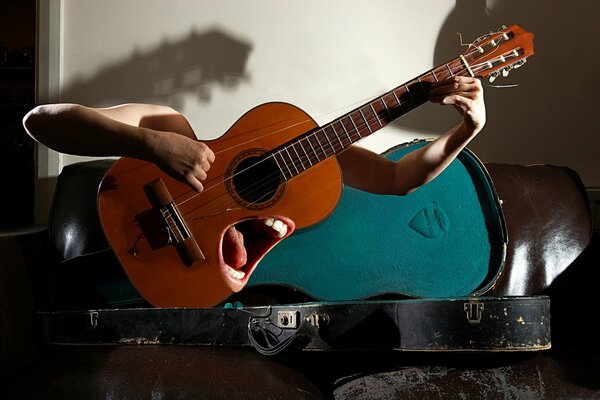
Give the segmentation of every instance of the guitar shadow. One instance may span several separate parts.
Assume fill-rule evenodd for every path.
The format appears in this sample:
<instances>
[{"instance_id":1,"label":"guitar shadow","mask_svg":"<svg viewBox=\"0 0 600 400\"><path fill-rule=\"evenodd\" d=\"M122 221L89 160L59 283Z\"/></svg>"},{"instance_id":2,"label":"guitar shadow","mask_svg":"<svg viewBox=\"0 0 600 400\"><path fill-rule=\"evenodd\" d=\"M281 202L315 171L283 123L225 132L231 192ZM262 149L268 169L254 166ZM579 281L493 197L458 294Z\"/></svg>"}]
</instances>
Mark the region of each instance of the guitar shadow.
<instances>
[{"instance_id":1,"label":"guitar shadow","mask_svg":"<svg viewBox=\"0 0 600 400\"><path fill-rule=\"evenodd\" d=\"M130 102L136 102L158 104L167 104L176 109L183 107L185 96L193 95L202 103L210 102L213 89L217 86L232 89L249 79L245 69L249 54L252 49L251 44L218 27L214 27L202 32L192 30L185 38L175 41L163 41L157 48L146 52L136 51L127 59L119 61L105 67L89 78L77 77L65 87L64 96L69 100L92 106L105 106Z\"/></svg>"}]
</instances>

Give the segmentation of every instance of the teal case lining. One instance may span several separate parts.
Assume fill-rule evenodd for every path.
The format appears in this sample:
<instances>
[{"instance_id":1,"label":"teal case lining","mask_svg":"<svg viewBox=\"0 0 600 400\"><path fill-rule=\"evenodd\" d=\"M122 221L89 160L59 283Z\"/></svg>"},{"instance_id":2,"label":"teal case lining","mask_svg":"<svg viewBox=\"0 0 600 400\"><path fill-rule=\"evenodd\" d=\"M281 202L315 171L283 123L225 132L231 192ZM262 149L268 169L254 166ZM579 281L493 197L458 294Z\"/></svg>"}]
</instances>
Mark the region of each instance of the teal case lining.
<instances>
[{"instance_id":1,"label":"teal case lining","mask_svg":"<svg viewBox=\"0 0 600 400\"><path fill-rule=\"evenodd\" d=\"M492 285L503 266L507 239L502 212L492 183L482 163L469 150L463 150L452 164L432 182L405 196L382 196L344 187L339 204L330 216L316 225L295 232L268 253L251 276L248 286L281 285L292 287L320 300L356 300L388 294L397 294L414 297L452 297L481 294ZM391 148L384 156L396 160L427 143L423 140Z\"/></svg>"}]
</instances>

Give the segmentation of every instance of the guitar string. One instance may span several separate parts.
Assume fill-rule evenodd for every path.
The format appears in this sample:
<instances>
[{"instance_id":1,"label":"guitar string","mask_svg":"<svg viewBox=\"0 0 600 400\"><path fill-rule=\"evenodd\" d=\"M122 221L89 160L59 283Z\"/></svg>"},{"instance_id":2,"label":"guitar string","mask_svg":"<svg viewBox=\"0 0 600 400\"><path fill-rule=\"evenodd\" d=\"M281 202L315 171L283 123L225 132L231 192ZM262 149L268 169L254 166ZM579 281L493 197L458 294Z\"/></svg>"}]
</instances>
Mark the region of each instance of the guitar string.
<instances>
[{"instance_id":1,"label":"guitar string","mask_svg":"<svg viewBox=\"0 0 600 400\"><path fill-rule=\"evenodd\" d=\"M264 190L272 185L281 183L281 176L279 172L275 172L267 175L249 187L245 193L240 193L242 197L255 197L255 193L263 193L263 196L248 204L253 205L261 203L263 198L271 194ZM377 117L374 113L372 118L365 120L365 123L356 124L357 129L349 129L348 132L351 135L364 131L368 125L377 124ZM400 103L399 106L408 106L409 110L419 105L417 103L428 98L428 93L422 91L417 98L416 94L412 99L413 101L411 105L408 102ZM305 170L304 164L308 164L308 157L298 157L298 162L291 160L295 170ZM212 210L225 208L216 204L212 204L210 209L206 203L198 206L198 208L205 208L206 215L210 215ZM451 70L454 75L458 75L466 73L467 69L460 64L458 66L454 66ZM348 147L343 147L334 141L334 155ZM224 194L210 201L211 202L227 196ZM397 116L391 116L389 123L397 118ZM227 198L231 203L235 204L234 199ZM196 208L185 213L187 215L197 209ZM407 111L401 111L400 115L404 114ZM454 71L455 68L460 70ZM448 77L452 76L448 73ZM413 81L409 83L412 83L417 81ZM270 154L267 158L272 156ZM321 129L317 129L319 132Z\"/></svg>"},{"instance_id":2,"label":"guitar string","mask_svg":"<svg viewBox=\"0 0 600 400\"><path fill-rule=\"evenodd\" d=\"M264 191L265 187L274 183L281 182L281 177L278 171L273 174L267 175L248 188L246 189L248 190L260 193ZM357 129L349 129L347 133L351 134L358 133L360 136L360 131L371 125L377 123L376 118L378 117L376 113L369 119L365 119L365 123L358 124ZM298 157L296 162L290 158L295 171L305 170L304 162L309 161L311 157ZM458 64L460 65L451 67L452 73L456 75L465 74L469 70L461 63ZM485 63L478 64L474 63L471 66L472 70L475 69L481 70L487 68ZM260 162L262 162L274 155L271 154L247 168L255 166ZM262 197L249 204L251 205L261 203L263 198ZM428 93L422 93L424 95L419 97L419 101L427 98ZM317 127L316 132L321 131L329 126L329 124L324 127ZM443 65L430 71L435 71L439 69L442 69L447 65ZM334 150L336 154L345 147L340 147ZM458 58L449 62L448 64L452 64L458 62ZM221 197L223 197L227 194L224 194L210 201L211 202L217 200ZM354 115L357 111L356 110L347 114L347 116ZM209 203L198 205L198 208L206 206ZM244 195L248 196L253 193L246 191ZM407 85L418 82L414 80L406 84ZM186 215L196 210L197 208L187 212ZM236 204L232 199L228 199L231 203ZM454 71L453 68L459 68L459 71ZM408 109L410 109L418 104L414 104ZM267 192L263 197L270 195ZM408 103L400 104L400 106L406 105ZM397 118L394 116L390 122ZM333 122L338 121L346 116L343 117ZM359 108L358 111L367 105ZM186 202L192 198L184 200ZM213 207L218 207L214 203ZM401 86L393 90L394 91L401 87ZM317 160L320 160L317 154ZM226 179L231 179L234 177L230 177ZM452 75L448 74L448 78ZM336 148L339 144L335 144ZM288 169L290 164L287 164ZM392 92L388 92L387 95ZM328 134L324 132L326 136ZM471 53L472 55L475 51ZM423 76L427 74L426 72ZM333 142L335 143L335 138ZM197 195L196 193L193 197Z\"/></svg>"},{"instance_id":3,"label":"guitar string","mask_svg":"<svg viewBox=\"0 0 600 400\"><path fill-rule=\"evenodd\" d=\"M278 184L282 181L279 173L275 172L274 174L266 175L262 180L263 182L257 185L257 184L252 185L249 189L250 190L262 192L264 191L265 185L271 185L273 182ZM462 64L458 64L460 65L451 68L452 73L456 75L464 74L469 71ZM367 120L364 124L359 124L361 125L356 127L358 128L348 133L354 133L359 132L366 127L369 123ZM471 68L481 69L485 69L485 63L478 66L475 63ZM292 160L295 169L304 169L303 166L298 166L297 162ZM428 95L428 93L422 93L423 96L419 96L419 101L425 99ZM262 201L262 197L252 202L254 203L249 203L250 205L259 203ZM224 194L210 201L218 200L218 199L227 196ZM308 159L299 157L300 164ZM208 203L198 206L198 208L205 207ZM375 123L375 118L371 118L370 122ZM234 200L229 198L228 200L232 203L235 204ZM197 208L187 212L186 215L196 210ZM264 193L263 197L269 195L269 193ZM452 70L455 68L461 68L457 71ZM213 208L219 205L213 204ZM455 62L457 60L453 60L451 63ZM416 82L417 81L413 81L409 83ZM417 106L414 103L413 106ZM219 208L222 209L222 207ZM210 215L210 213L207 214Z\"/></svg>"},{"instance_id":4,"label":"guitar string","mask_svg":"<svg viewBox=\"0 0 600 400\"><path fill-rule=\"evenodd\" d=\"M330 155L339 154L340 150L345 150L345 148L351 144L351 142L344 145L336 134L335 130L333 130L334 138L330 143L329 136L326 131L326 129L331 127L335 122L339 122L341 124L340 120L344 118L351 118L350 115L356 115L357 111L362 114L362 110L366 107L368 108L366 103L365 105L354 111L340 118L335 121L315 130L316 131L312 134L320 132L323 133L334 153ZM305 164L307 160L310 166L312 166L312 158L308 154L303 148L301 141L306 139L306 140L310 146L310 142L307 137L299 139L295 142L300 145L300 146L306 154L306 157L301 156L299 155L297 159L298 163L290 158L293 164L295 170L306 170ZM369 119L365 119L363 114L362 115L365 123L360 126L356 131L360 133L366 126L369 131L369 127L375 124L381 124L377 113L373 112L373 116ZM490 66L486 63L480 63L478 64L474 63L471 65L472 69L478 72ZM315 152L316 161L319 162L320 160L318 153ZM406 85L410 85L417 82L415 79ZM468 70L468 67L458 72L459 74L464 73L465 69ZM325 158L329 157L322 149L322 152ZM424 93L426 95L419 99L419 101L426 98L428 94ZM418 105L416 101L415 103L411 105L411 108ZM339 147L335 139L338 139L340 142ZM277 174L276 180L280 181L279 175ZM447 64L451 64L458 61L454 60ZM461 64L459 64L458 68L465 67ZM332 143L338 148L333 149ZM292 147L293 150L294 148L293 144L287 147ZM438 70L444 66L433 69ZM383 98L389 94L389 93L379 98ZM256 187L257 189L262 191L262 188ZM349 134L353 134L355 131L353 131ZM285 178L285 173L282 171L282 172ZM267 182L268 185L273 182ZM392 118L393 121L397 116ZM495 62L501 60L493 60ZM427 73L422 75L424 76L429 73ZM408 110L403 112L410 111ZM299 152L300 154L303 152Z\"/></svg>"},{"instance_id":5,"label":"guitar string","mask_svg":"<svg viewBox=\"0 0 600 400\"><path fill-rule=\"evenodd\" d=\"M473 41L469 46L472 46L472 51L466 51L463 56L470 57L474 54L481 53L479 50L481 45L476 47L475 43L481 39L487 36L491 39L494 33L490 32L490 34L483 35ZM182 193L178 198L179 198L191 192L193 192L192 196L180 202L178 205L181 205L194 198L201 193L205 193L209 190L220 185L224 181L220 181L215 184L205 189L200 193L195 192L191 189L186 192ZM281 131L270 132L258 138L254 138L250 141L245 144L249 143L253 140L257 140L261 138L275 134ZM505 40L502 32L496 32L496 40L500 41ZM457 58L447 63L431 70L433 71L439 68L443 68L445 64L446 65L454 62L458 60ZM492 53L498 50L501 46L495 46L491 51L485 54ZM230 149L224 149L219 152L214 154L219 154ZM231 148L239 146L243 144L237 144ZM231 179L234 177L232 176L224 179ZM242 173L245 171L239 171L236 173ZM464 45L461 38L461 45ZM284 128L281 130L290 129L288 128ZM311 120L307 120L303 122L308 122ZM303 123L302 121L297 124ZM376 99L379 96L375 96ZM247 167L251 168L252 166Z\"/></svg>"},{"instance_id":6,"label":"guitar string","mask_svg":"<svg viewBox=\"0 0 600 400\"><path fill-rule=\"evenodd\" d=\"M178 199L193 191L193 195L177 203L178 206L180 206L191 200L201 193L206 193L210 190L219 185L228 179L233 179L235 175L234 175L216 183L206 188L200 193L196 193L191 189L185 192L178 196ZM273 131L252 140L257 140L283 131L292 127L308 122L313 122L308 119L307 120L301 121L289 127L283 128L279 130ZM314 134L320 131L324 128L328 127L334 123L337 122L353 113L354 112L349 112L349 113L337 119L331 123L329 123L322 127L316 127L312 134L307 134L306 139L307 141L309 138L309 136L314 136ZM236 175L245 172L250 168L251 168L271 157L270 155L252 165L251 165L243 170L236 172ZM371 104L375 101L384 97L391 94L392 90L383 96L376 96L370 100L367 104ZM347 133L351 135L357 132L354 128L349 128ZM284 166L288 168L296 164L285 164ZM301 158L300 161L307 161L307 158ZM399 104L399 106L405 106L406 102ZM372 123L376 119L371 118L370 122ZM415 82L417 81L412 81L407 83L407 85ZM346 140L343 135L340 140ZM452 60L450 63L458 61L456 60ZM249 141L245 143L246 145L252 141ZM241 145L239 144L236 145L231 148ZM368 124L362 124L363 127ZM222 152L228 150L228 149L220 151ZM394 91L400 87L399 85ZM440 69L444 66L435 69ZM365 104L361 109L367 105ZM321 153L325 154L323 150ZM318 154L316 151L313 153ZM397 116L393 118L394 120ZM268 152L264 154L268 154ZM317 158L319 158L317 154ZM353 111L356 112L356 110Z\"/></svg>"},{"instance_id":7,"label":"guitar string","mask_svg":"<svg viewBox=\"0 0 600 400\"><path fill-rule=\"evenodd\" d=\"M191 197L181 201L177 205L181 205L194 198L198 195L206 192L215 187L220 185L224 181L220 181L215 184L209 187L204 189L201 193L198 193L191 189L184 193L179 196L180 197L188 193L193 192L193 194ZM249 143L252 141L261 139L280 132L286 129L288 129L291 127L286 127L276 131L268 133L257 138L254 138L246 143L245 144ZM464 54L467 58L479 52L476 46L473 45L473 49L470 53L468 51ZM219 152L214 154L218 154L236 147L240 146L240 144L236 144L230 148L224 149ZM459 57L448 62L447 64L459 61L459 59ZM445 64L431 70L430 72L435 70L439 68L444 68ZM308 119L297 123L299 124L311 121ZM374 96L375 100L376 99L382 96ZM400 87L400 86L392 90L393 92ZM227 178L224 179L230 179L234 176ZM241 173L245 171L240 171L237 173ZM327 114L334 112L336 111L332 111ZM351 107L349 106L343 108ZM426 75L426 73L422 75Z\"/></svg>"},{"instance_id":8,"label":"guitar string","mask_svg":"<svg viewBox=\"0 0 600 400\"><path fill-rule=\"evenodd\" d=\"M280 184L282 179L280 174L276 172L262 178L249 188L245 193L239 192L242 196L255 197L255 193L263 193L263 197L256 200L249 205L259 204L265 197L271 194L264 190L276 184ZM400 112L398 116L392 116L389 121L385 121L386 124L393 121L399 116L404 114L419 105L422 100L428 99L428 93L424 93L417 97L413 95L413 102L408 103L409 107L406 107L407 102L401 103L403 107L411 109ZM302 172L311 167L312 158L307 153L306 157L300 156L291 161L294 168ZM369 126L377 125L379 122L377 114L373 114L373 117L363 120L366 122L357 124L357 130L347 132L351 135L369 130ZM336 142L334 138L329 144L333 152L330 156L323 153L324 157L323 160L331 156L339 154L349 147L353 142L348 141L346 144ZM321 131L326 135L325 129L330 125L316 131ZM317 162L322 161L316 153L315 155ZM310 165L307 169L306 164Z\"/></svg>"}]
</instances>

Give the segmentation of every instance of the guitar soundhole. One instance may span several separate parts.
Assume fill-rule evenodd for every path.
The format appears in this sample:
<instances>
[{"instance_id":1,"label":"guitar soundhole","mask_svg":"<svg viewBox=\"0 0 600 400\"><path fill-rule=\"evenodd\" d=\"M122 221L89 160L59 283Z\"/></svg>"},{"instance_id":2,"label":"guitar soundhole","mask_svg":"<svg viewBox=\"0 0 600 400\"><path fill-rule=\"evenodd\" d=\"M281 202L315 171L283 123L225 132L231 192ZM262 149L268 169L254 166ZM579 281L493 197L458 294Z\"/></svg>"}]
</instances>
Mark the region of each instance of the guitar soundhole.
<instances>
[{"instance_id":1,"label":"guitar soundhole","mask_svg":"<svg viewBox=\"0 0 600 400\"><path fill-rule=\"evenodd\" d=\"M263 154L256 155L256 150L249 153L244 153L235 158L228 169L228 187L235 200L245 207L253 209L260 209L268 207L275 203L282 196L284 189L284 180L277 165L271 157L264 157Z\"/></svg>"}]
</instances>

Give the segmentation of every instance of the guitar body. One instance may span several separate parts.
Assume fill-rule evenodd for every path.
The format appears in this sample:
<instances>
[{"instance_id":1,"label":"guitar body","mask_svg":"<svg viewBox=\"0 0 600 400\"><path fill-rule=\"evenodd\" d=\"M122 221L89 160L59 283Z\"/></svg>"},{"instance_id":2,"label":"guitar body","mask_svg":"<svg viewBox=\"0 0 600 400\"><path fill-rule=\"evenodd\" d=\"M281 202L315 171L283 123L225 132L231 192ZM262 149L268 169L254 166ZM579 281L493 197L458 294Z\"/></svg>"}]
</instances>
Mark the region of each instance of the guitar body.
<instances>
[{"instance_id":1,"label":"guitar body","mask_svg":"<svg viewBox=\"0 0 600 400\"><path fill-rule=\"evenodd\" d=\"M223 237L228 228L243 221L272 218L281 220L288 224L287 237L296 228L309 226L327 217L336 206L342 188L340 171L335 157L326 159L290 180L274 179L260 196L248 190L251 185L262 180L260 176L249 176L251 183L235 181L236 177L245 171L248 163L289 141L318 127L311 117L297 107L283 103L269 103L254 108L243 116L221 137L207 143L217 156L203 184L205 189L200 195L187 185L168 176L153 164L129 158L119 159L107 173L100 187L98 198L99 214L106 237L132 283L141 295L156 307L206 307L216 304L243 287L257 264L267 251L283 238L245 236L249 262L243 267L244 279L232 279L227 273L222 252ZM202 254L190 263L185 246L178 246L169 225L172 221L162 219L160 209L152 201L146 186L157 179L162 180L177 209L182 221ZM277 176L277 164L264 162L261 171L267 177Z\"/></svg>"}]
</instances>

